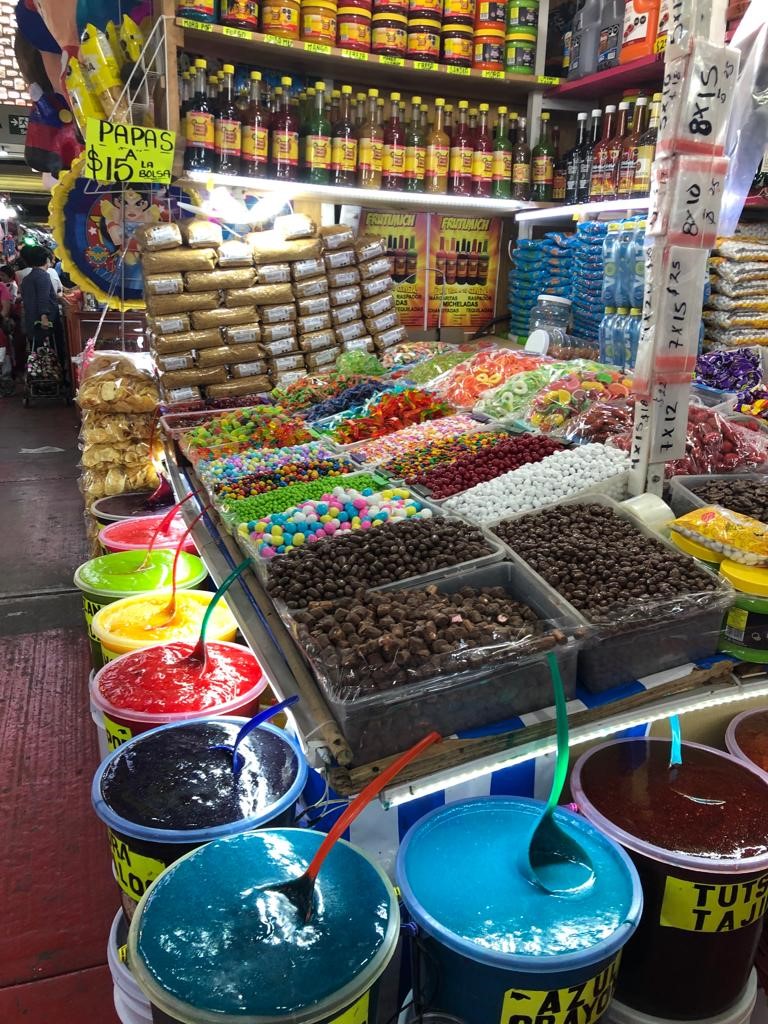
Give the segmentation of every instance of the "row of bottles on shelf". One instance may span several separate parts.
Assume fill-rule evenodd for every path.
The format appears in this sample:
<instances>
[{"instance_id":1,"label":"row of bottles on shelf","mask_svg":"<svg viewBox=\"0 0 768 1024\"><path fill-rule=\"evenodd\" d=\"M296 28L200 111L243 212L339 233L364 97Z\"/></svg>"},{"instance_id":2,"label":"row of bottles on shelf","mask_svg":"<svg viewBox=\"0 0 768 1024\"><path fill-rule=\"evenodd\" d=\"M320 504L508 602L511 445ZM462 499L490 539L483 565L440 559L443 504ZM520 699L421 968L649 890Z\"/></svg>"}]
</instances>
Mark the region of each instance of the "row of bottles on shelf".
<instances>
[{"instance_id":1,"label":"row of bottles on shelf","mask_svg":"<svg viewBox=\"0 0 768 1024\"><path fill-rule=\"evenodd\" d=\"M645 243L646 221L635 217L609 224L602 245L604 271L601 298L605 306L605 314L600 324L598 334L600 361L629 370L635 366L641 329L641 315L645 278Z\"/></svg>"},{"instance_id":2,"label":"row of bottles on shelf","mask_svg":"<svg viewBox=\"0 0 768 1024\"><path fill-rule=\"evenodd\" d=\"M633 370L636 362L641 330L641 307L607 307L599 328L599 362L619 367L625 371Z\"/></svg>"},{"instance_id":3,"label":"row of bottles on shelf","mask_svg":"<svg viewBox=\"0 0 768 1024\"><path fill-rule=\"evenodd\" d=\"M292 91L292 78L282 77L280 86L266 90L259 70L251 71L248 99L233 91L234 66L225 64L220 75L207 75L206 60L195 60L195 81L190 93L182 86L182 114L186 144L184 166L186 171L204 171L342 186L464 196L552 200L557 147L549 138L548 115L542 115L542 134L532 154L528 144L526 119L500 105L493 128L488 103L471 109L467 100L459 101L456 110L440 96L433 101L433 121L428 121L429 106L415 95L407 106L396 91L389 95L389 118L384 118L385 101L374 88L353 97L351 85L331 92L329 103L325 83L319 82L299 95Z\"/></svg>"},{"instance_id":4,"label":"row of bottles on shelf","mask_svg":"<svg viewBox=\"0 0 768 1024\"><path fill-rule=\"evenodd\" d=\"M663 49L670 15L670 0L580 0L570 31L565 33L563 48L563 67L571 81L620 64L625 64Z\"/></svg>"}]
</instances>

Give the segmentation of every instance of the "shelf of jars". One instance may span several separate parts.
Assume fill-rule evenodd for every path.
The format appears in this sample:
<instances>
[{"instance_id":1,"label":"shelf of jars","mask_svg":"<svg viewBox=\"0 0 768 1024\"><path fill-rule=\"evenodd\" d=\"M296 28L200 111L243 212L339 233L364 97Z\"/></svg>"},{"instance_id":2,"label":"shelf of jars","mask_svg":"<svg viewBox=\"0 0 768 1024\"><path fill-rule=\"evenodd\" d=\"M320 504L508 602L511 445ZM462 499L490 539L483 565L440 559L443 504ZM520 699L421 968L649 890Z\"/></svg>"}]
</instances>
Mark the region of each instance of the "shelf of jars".
<instances>
[{"instance_id":1,"label":"shelf of jars","mask_svg":"<svg viewBox=\"0 0 768 1024\"><path fill-rule=\"evenodd\" d=\"M571 81L563 79L547 92L547 97L560 97L572 99L604 99L615 94L620 94L625 90L661 86L664 72L664 54L664 50L615 67L588 75Z\"/></svg>"},{"instance_id":2,"label":"shelf of jars","mask_svg":"<svg viewBox=\"0 0 768 1024\"><path fill-rule=\"evenodd\" d=\"M246 189L289 202L300 201L341 204L369 208L397 208L406 212L412 208L419 211L445 214L511 217L525 211L534 213L548 210L552 204L519 201L511 199L488 198L420 192L410 192L329 185L320 185L302 182L270 179L203 171L185 171L180 181L181 185L201 186L209 190L217 186Z\"/></svg>"},{"instance_id":3,"label":"shelf of jars","mask_svg":"<svg viewBox=\"0 0 768 1024\"><path fill-rule=\"evenodd\" d=\"M415 61L400 57L375 55L313 42L285 39L273 35L177 17L175 24L184 31L182 48L192 53L230 59L237 62L271 66L285 71L287 59L292 72L309 72L385 88L402 88L417 92L424 90L447 96L513 104L517 97L521 102L530 92L559 85L560 78L447 66L433 61Z\"/></svg>"}]
</instances>

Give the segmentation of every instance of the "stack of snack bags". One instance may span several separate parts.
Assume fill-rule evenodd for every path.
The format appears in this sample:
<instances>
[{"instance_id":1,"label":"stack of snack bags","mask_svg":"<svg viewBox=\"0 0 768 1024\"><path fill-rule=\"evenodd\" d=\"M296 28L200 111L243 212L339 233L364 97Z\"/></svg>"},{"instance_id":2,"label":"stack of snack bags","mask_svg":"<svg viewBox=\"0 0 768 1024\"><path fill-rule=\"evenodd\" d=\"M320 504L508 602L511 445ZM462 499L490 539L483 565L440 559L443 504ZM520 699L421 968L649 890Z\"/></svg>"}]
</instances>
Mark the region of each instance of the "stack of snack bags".
<instances>
[{"instance_id":1,"label":"stack of snack bags","mask_svg":"<svg viewBox=\"0 0 768 1024\"><path fill-rule=\"evenodd\" d=\"M161 446L156 437L155 425L158 396L157 386L150 369L142 366L142 359L122 352L99 352L87 364L77 396L82 418L80 446L82 452L80 486L87 510L97 499L126 492L158 487L159 479L155 465L161 454ZM87 511L87 529L90 540L97 546L96 537L99 527Z\"/></svg>"},{"instance_id":2,"label":"stack of snack bags","mask_svg":"<svg viewBox=\"0 0 768 1024\"><path fill-rule=\"evenodd\" d=\"M594 342L598 337L600 323L604 314L602 291L604 274L603 239L608 226L604 223L586 220L578 225L575 244L574 271L572 282L573 320L572 332L576 337L589 340Z\"/></svg>"},{"instance_id":3,"label":"stack of snack bags","mask_svg":"<svg viewBox=\"0 0 768 1024\"><path fill-rule=\"evenodd\" d=\"M768 344L768 238L754 234L740 233L736 239L720 239L709 262L711 290L703 315L705 327L705 346L729 347ZM742 230L749 231L749 225Z\"/></svg>"},{"instance_id":4,"label":"stack of snack bags","mask_svg":"<svg viewBox=\"0 0 768 1024\"><path fill-rule=\"evenodd\" d=\"M531 310L536 303L539 294L548 293L571 299L575 255L577 250L575 236L552 232L537 240L519 240L511 255L512 265L508 279L510 330L510 336L527 338L529 331L529 319Z\"/></svg>"}]
</instances>

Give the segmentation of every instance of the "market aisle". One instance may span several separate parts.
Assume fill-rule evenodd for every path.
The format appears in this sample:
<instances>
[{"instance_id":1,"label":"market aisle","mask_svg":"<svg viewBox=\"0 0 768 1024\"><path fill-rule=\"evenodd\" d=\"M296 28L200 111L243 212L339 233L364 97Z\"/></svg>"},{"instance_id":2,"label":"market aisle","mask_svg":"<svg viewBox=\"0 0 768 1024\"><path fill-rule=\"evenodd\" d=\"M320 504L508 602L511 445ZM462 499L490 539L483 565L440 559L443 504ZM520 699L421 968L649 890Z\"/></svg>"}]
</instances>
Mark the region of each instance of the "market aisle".
<instances>
[{"instance_id":1,"label":"market aisle","mask_svg":"<svg viewBox=\"0 0 768 1024\"><path fill-rule=\"evenodd\" d=\"M73 570L86 558L81 496L77 488L77 413L58 404L25 409L16 397L0 401L0 487L4 496L0 568L0 807L4 840L0 857L0 904L5 912L0 947L0 1020L15 1024L81 1024L88 1020L116 1024L105 952L108 929L118 905L104 834L92 813L89 798L90 778L98 759L94 730L89 718L87 694L88 647L82 625L79 595L72 585Z\"/></svg>"}]
</instances>

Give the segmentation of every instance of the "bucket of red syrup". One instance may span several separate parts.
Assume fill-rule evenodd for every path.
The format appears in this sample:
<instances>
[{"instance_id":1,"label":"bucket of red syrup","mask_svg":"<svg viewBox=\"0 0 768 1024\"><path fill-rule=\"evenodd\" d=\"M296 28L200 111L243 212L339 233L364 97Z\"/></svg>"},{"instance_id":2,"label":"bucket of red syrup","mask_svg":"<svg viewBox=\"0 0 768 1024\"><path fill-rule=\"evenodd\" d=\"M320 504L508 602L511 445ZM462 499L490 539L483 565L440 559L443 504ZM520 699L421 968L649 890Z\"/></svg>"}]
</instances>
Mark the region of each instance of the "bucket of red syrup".
<instances>
[{"instance_id":1,"label":"bucket of red syrup","mask_svg":"<svg viewBox=\"0 0 768 1024\"><path fill-rule=\"evenodd\" d=\"M98 536L100 544L108 553L149 547L151 541L153 549L175 549L188 528L180 509L173 518L167 531L155 536L160 520L157 515L148 515L120 520L109 524L100 531ZM195 544L190 534L184 542L182 550L192 554L198 553Z\"/></svg>"},{"instance_id":2,"label":"bucket of red syrup","mask_svg":"<svg viewBox=\"0 0 768 1024\"><path fill-rule=\"evenodd\" d=\"M102 718L110 750L133 737L158 726L198 718L229 715L252 717L259 709L260 697L268 683L253 652L243 645L225 641L213 641L207 644L207 660L204 668L186 661L194 645L189 643L158 644L119 656L92 676L89 687L92 706Z\"/></svg>"},{"instance_id":3,"label":"bucket of red syrup","mask_svg":"<svg viewBox=\"0 0 768 1024\"><path fill-rule=\"evenodd\" d=\"M149 885L165 868L193 850L214 840L257 829L292 824L295 816L295 805L304 787L308 770L299 742L293 735L265 722L247 734L237 749L245 758L242 769L234 773L231 747L247 718L210 717L157 727L122 744L101 764L94 777L91 796L95 812L107 827L116 879L122 892L122 905L129 919Z\"/></svg>"},{"instance_id":4,"label":"bucket of red syrup","mask_svg":"<svg viewBox=\"0 0 768 1024\"><path fill-rule=\"evenodd\" d=\"M571 779L572 795L586 818L626 849L638 869L644 893L644 909L638 929L625 948L616 993L619 1002L641 1013L669 1020L700 1020L728 1011L740 998L750 975L768 901L768 775L728 754L695 743L683 744L682 766L669 767L670 743L662 739L635 738L609 741L583 754L574 767Z\"/></svg>"},{"instance_id":5,"label":"bucket of red syrup","mask_svg":"<svg viewBox=\"0 0 768 1024\"><path fill-rule=\"evenodd\" d=\"M733 718L729 724L725 737L726 747L731 754L756 766L763 771L768 772L768 708L747 709Z\"/></svg>"}]
</instances>

